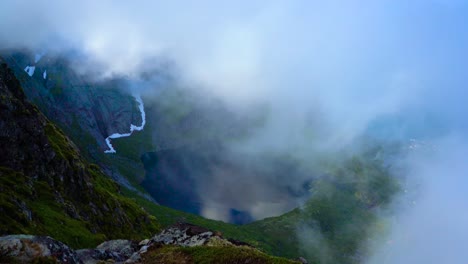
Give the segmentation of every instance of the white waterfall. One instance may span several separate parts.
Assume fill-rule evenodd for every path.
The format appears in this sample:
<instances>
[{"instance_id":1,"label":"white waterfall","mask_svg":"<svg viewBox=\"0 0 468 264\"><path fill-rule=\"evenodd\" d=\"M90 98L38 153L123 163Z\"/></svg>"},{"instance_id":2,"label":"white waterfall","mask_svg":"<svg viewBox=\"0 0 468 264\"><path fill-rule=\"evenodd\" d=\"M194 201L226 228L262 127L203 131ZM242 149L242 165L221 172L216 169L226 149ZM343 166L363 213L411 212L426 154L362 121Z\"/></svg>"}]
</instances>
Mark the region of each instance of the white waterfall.
<instances>
[{"instance_id":1,"label":"white waterfall","mask_svg":"<svg viewBox=\"0 0 468 264\"><path fill-rule=\"evenodd\" d=\"M142 99L140 95L134 95L134 97L138 104L138 107L140 111L142 120L142 124L139 126L137 126L133 124L130 125L130 131L129 133L119 134L121 133L116 133L112 134L105 139L106 143L109 148L110 149L103 151L106 153L116 153L116 151L112 145L111 143L111 139L126 137L127 137L131 136L134 131L142 131L146 123L146 114L144 110L144 105Z\"/></svg>"}]
</instances>

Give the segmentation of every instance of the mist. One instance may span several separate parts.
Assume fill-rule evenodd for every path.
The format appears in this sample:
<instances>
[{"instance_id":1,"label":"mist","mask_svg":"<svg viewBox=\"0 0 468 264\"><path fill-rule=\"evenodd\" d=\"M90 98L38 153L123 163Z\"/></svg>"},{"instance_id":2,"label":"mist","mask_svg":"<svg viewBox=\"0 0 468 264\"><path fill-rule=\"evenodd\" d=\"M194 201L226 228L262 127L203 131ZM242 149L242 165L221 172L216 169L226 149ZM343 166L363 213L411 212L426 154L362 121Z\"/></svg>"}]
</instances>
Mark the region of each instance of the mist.
<instances>
[{"instance_id":1,"label":"mist","mask_svg":"<svg viewBox=\"0 0 468 264\"><path fill-rule=\"evenodd\" d=\"M417 189L408 191L416 196L407 206L404 194L395 200L394 224L381 243L372 243L369 263L443 262L458 263L467 258L460 248L464 244L467 230L463 190L465 182L463 159L468 151L466 134L468 126L466 99L468 95L466 71L468 67L468 4L463 1L317 1L237 1L231 4L212 1L184 2L140 1L136 4L125 1L23 1L5 0L0 5L0 49L23 48L36 52L69 54L73 58L76 71L103 79L122 76L138 83L146 73L165 71L173 83L194 95L192 103L203 113L211 113L209 120L260 120L254 125L241 121L250 131L237 141L224 140L221 136L223 155L219 160L209 153L203 158L223 165L210 167L213 177L207 175L195 189L201 204L197 213L214 219L229 220L228 211L233 207L247 212L254 220L283 213L301 204L304 200L291 195L284 188L301 189L304 183L322 175L316 159L325 156L338 156L343 149L358 149L356 142L364 137L375 137L384 142L400 142L405 145L413 137L438 147L431 153L423 152L403 157L408 182ZM286 179L272 173L276 169L268 159L272 152L275 156L291 158L293 165L299 172ZM148 79L142 92L144 105L163 101L160 82ZM220 103L227 114L213 114L212 101ZM234 164L244 164L246 173L239 175L244 169L230 169ZM257 160L257 165L246 165L245 160ZM246 185L249 195L237 197L236 193L246 192ZM147 113L147 119L159 118Z\"/></svg>"},{"instance_id":2,"label":"mist","mask_svg":"<svg viewBox=\"0 0 468 264\"><path fill-rule=\"evenodd\" d=\"M406 163L408 175L407 190L394 204L392 209L400 213L390 217L390 227L386 236L380 236L381 244L374 241L370 244L372 255L366 263L465 263L468 256L464 246L467 242L468 228L466 224L468 207L466 189L467 179L466 175L467 167L465 159L468 150L466 139L455 133L442 139L437 140L428 145L422 147L410 154Z\"/></svg>"}]
</instances>

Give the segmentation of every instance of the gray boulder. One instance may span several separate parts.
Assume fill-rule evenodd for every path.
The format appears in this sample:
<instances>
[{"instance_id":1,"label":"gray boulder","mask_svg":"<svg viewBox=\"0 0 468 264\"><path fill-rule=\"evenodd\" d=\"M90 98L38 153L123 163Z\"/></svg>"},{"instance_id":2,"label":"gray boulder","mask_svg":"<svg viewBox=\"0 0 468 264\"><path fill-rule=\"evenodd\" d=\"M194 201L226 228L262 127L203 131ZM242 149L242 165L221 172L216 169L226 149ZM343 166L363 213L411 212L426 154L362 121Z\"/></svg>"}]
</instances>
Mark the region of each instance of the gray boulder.
<instances>
[{"instance_id":1,"label":"gray boulder","mask_svg":"<svg viewBox=\"0 0 468 264\"><path fill-rule=\"evenodd\" d=\"M189 247L204 245L210 238L214 236L213 232L205 228L189 224L183 223L179 223L164 230L159 234L155 236L151 239L152 242L165 244L166 245L170 244L182 246Z\"/></svg>"},{"instance_id":2,"label":"gray boulder","mask_svg":"<svg viewBox=\"0 0 468 264\"><path fill-rule=\"evenodd\" d=\"M137 251L138 247L138 243L134 241L128 240L124 240L118 239L120 240L112 240L106 241L96 247L97 250L105 251L115 253L120 255L124 257L125 258L129 258L133 253Z\"/></svg>"},{"instance_id":3,"label":"gray boulder","mask_svg":"<svg viewBox=\"0 0 468 264\"><path fill-rule=\"evenodd\" d=\"M9 258L22 263L29 263L42 258L48 258L53 259L60 263L70 263L72 264L77 263L82 264L75 251L71 249L66 245L50 237L27 235L10 235L6 236L0 237L0 256L5 259Z\"/></svg>"}]
</instances>

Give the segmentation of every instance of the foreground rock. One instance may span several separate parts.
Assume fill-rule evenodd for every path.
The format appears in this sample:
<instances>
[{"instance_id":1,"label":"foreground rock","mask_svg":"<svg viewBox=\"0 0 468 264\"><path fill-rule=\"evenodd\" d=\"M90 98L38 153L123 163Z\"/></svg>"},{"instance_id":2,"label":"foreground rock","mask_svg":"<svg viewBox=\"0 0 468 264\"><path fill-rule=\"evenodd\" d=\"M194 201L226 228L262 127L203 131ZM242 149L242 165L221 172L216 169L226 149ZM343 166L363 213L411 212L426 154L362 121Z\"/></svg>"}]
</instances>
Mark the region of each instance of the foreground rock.
<instances>
[{"instance_id":1,"label":"foreground rock","mask_svg":"<svg viewBox=\"0 0 468 264\"><path fill-rule=\"evenodd\" d=\"M183 223L178 223L166 229L151 238L137 242L129 240L112 240L104 242L93 249L72 250L66 245L49 237L26 235L13 235L0 237L0 263L45 263L77 263L81 264L114 263L200 263L200 255L211 259L203 259L203 263L293 263L297 262L269 256L247 244L237 241L230 241L224 238L220 234L199 226Z\"/></svg>"},{"instance_id":2,"label":"foreground rock","mask_svg":"<svg viewBox=\"0 0 468 264\"><path fill-rule=\"evenodd\" d=\"M49 237L26 235L10 235L8 236L0 237L0 263L7 263L15 261L21 263L30 263L34 261L47 260L47 259L54 260L59 263L82 263L75 251L71 249L66 245Z\"/></svg>"},{"instance_id":3,"label":"foreground rock","mask_svg":"<svg viewBox=\"0 0 468 264\"><path fill-rule=\"evenodd\" d=\"M234 246L234 244L227 240L221 237L221 235L202 227L185 223L178 223L164 230L150 239L145 239L139 243L140 249L133 254L125 263L137 263L142 259L142 255L144 254L153 247L160 247L163 245L172 245L185 247L204 246L202 245L211 246ZM247 245L249 244L243 243Z\"/></svg>"},{"instance_id":4,"label":"foreground rock","mask_svg":"<svg viewBox=\"0 0 468 264\"><path fill-rule=\"evenodd\" d=\"M76 251L79 258L84 264L90 264L101 263L106 261L119 262L123 262L130 258L138 249L138 245L136 242L129 240L111 240L103 243L97 246L96 249L81 249Z\"/></svg>"}]
</instances>

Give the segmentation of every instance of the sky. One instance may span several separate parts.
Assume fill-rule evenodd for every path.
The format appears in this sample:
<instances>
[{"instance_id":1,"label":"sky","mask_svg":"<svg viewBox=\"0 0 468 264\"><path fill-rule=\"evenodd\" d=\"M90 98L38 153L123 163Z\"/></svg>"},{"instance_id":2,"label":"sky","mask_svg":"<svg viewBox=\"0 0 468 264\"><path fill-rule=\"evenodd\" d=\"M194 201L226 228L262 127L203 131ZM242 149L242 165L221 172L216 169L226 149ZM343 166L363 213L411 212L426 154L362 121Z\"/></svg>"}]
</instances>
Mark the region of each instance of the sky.
<instances>
[{"instance_id":1,"label":"sky","mask_svg":"<svg viewBox=\"0 0 468 264\"><path fill-rule=\"evenodd\" d=\"M0 2L0 48L23 47L38 51L59 52L78 50L85 58L77 68L80 72L97 69L101 78L117 75L136 76L143 71L157 66L155 61L169 61L177 65L179 80L194 89L203 90L222 100L233 109L243 110L254 104L263 103L269 105L270 117L265 127L242 151L272 150L289 152L298 155L309 153L310 148L322 150L337 149L351 142L377 120L386 117L396 117L418 133L403 133L404 137L417 136L435 143L437 147L430 159L424 155L408 160L410 175L424 186L413 209L404 209L390 235L399 238L404 234L415 238L414 243L405 244L405 248L396 250L380 247L370 261L384 257L391 263L415 263L437 259L447 263L443 258L424 258L440 252L455 264L466 258L460 243L465 244L468 230L463 212L468 210L463 192L467 188L464 161L467 151L468 110L465 102L468 95L468 1L459 0L369 1L243 1L113 1L5 0ZM308 123L320 124L314 135L320 139L313 144L306 144ZM428 239L426 234L432 230L435 235ZM422 218L438 220L420 223ZM440 235L445 243L436 240ZM442 214L433 213L437 208Z\"/></svg>"},{"instance_id":2,"label":"sky","mask_svg":"<svg viewBox=\"0 0 468 264\"><path fill-rule=\"evenodd\" d=\"M429 108L435 106L453 114L462 112L464 71L468 55L464 51L468 41L466 25L468 5L462 1L350 1L239 1L233 3L172 1L168 3L156 1L140 1L136 3L125 1L2 1L0 39L3 46L25 46L40 49L59 49L72 48L80 50L91 59L93 65L101 65L102 74L135 74L143 67L148 67L152 58L165 58L175 61L189 83L197 83L231 103L239 105L256 100L273 101L279 108L281 103L291 111L303 113L318 103L327 113L332 126L343 125L347 133L338 137L354 136L376 115L396 112L403 108ZM447 104L443 97L447 97L456 103Z\"/></svg>"}]
</instances>

